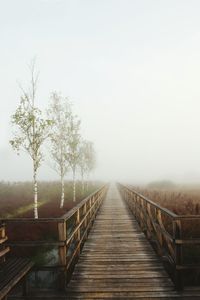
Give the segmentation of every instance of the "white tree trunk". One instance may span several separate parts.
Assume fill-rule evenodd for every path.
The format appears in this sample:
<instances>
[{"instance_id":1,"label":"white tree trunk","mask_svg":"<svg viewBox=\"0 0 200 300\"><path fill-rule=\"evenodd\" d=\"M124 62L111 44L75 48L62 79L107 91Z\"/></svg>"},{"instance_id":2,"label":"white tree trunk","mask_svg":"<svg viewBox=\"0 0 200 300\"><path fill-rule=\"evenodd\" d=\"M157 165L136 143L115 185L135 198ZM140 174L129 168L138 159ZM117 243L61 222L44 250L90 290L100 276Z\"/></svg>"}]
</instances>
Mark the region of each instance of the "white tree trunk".
<instances>
[{"instance_id":1,"label":"white tree trunk","mask_svg":"<svg viewBox=\"0 0 200 300\"><path fill-rule=\"evenodd\" d=\"M37 172L35 168L34 169L34 218L37 219L38 217L38 192L37 177Z\"/></svg>"},{"instance_id":2,"label":"white tree trunk","mask_svg":"<svg viewBox=\"0 0 200 300\"><path fill-rule=\"evenodd\" d=\"M89 186L89 172L87 175L86 189L88 192Z\"/></svg>"},{"instance_id":3,"label":"white tree trunk","mask_svg":"<svg viewBox=\"0 0 200 300\"><path fill-rule=\"evenodd\" d=\"M73 171L73 200L75 203L76 199L76 186L75 173L75 168Z\"/></svg>"},{"instance_id":4,"label":"white tree trunk","mask_svg":"<svg viewBox=\"0 0 200 300\"><path fill-rule=\"evenodd\" d=\"M82 196L84 193L85 188L84 181L84 177L82 172L81 176L82 186Z\"/></svg>"},{"instance_id":5,"label":"white tree trunk","mask_svg":"<svg viewBox=\"0 0 200 300\"><path fill-rule=\"evenodd\" d=\"M61 175L61 197L60 208L63 208L64 204L65 195L64 186L64 177L65 176Z\"/></svg>"}]
</instances>

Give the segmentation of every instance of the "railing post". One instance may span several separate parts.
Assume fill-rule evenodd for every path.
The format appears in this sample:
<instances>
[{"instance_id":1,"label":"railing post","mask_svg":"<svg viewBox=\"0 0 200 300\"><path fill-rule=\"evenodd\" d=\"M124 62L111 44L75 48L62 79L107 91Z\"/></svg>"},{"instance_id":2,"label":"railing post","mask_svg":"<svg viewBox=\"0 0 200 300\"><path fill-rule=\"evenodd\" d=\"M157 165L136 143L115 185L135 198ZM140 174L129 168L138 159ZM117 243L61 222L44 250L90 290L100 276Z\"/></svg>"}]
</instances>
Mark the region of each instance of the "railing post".
<instances>
[{"instance_id":1,"label":"railing post","mask_svg":"<svg viewBox=\"0 0 200 300\"><path fill-rule=\"evenodd\" d=\"M133 206L133 213L135 217L136 215L136 202L135 193L133 193L133 203L134 201Z\"/></svg>"},{"instance_id":2,"label":"railing post","mask_svg":"<svg viewBox=\"0 0 200 300\"><path fill-rule=\"evenodd\" d=\"M184 288L183 267L187 267L184 264L183 250L184 240L182 240L182 227L181 218L178 218L178 215L164 208L145 197L141 197L137 192L132 191L128 187L120 186L121 191L123 192L122 194L129 205L129 207L133 212L135 218L143 230L144 230L146 226L146 232L147 238L154 242L154 239L158 246L157 250L159 255L165 254L165 251L168 251L169 260L173 263L174 269L174 280L175 286L177 290L181 290ZM173 233L167 230L167 224L165 216L169 217L172 223L173 227ZM131 195L132 202L129 201Z\"/></svg>"},{"instance_id":3,"label":"railing post","mask_svg":"<svg viewBox=\"0 0 200 300\"><path fill-rule=\"evenodd\" d=\"M5 224L3 223L1 224L0 225L0 237L1 239L5 239L6 237ZM2 262L5 262L5 255L1 258ZM4 247L5 249L5 246Z\"/></svg>"},{"instance_id":4,"label":"railing post","mask_svg":"<svg viewBox=\"0 0 200 300\"><path fill-rule=\"evenodd\" d=\"M135 205L136 203L135 215L136 219L139 223L139 215L138 210L139 212L138 203L138 197L136 193L135 195Z\"/></svg>"},{"instance_id":5,"label":"railing post","mask_svg":"<svg viewBox=\"0 0 200 300\"><path fill-rule=\"evenodd\" d=\"M183 261L182 244L177 243L176 239L177 240L179 240L182 238L181 221L182 220L173 220L173 233L175 242L174 247L175 245L175 286L177 290L183 290L183 285L182 270L178 269L178 267L182 266Z\"/></svg>"},{"instance_id":6,"label":"railing post","mask_svg":"<svg viewBox=\"0 0 200 300\"><path fill-rule=\"evenodd\" d=\"M93 222L94 220L95 219L101 203L103 195L102 192L100 194L99 192L96 199L95 200L95 204L96 202L94 209L94 215Z\"/></svg>"},{"instance_id":7,"label":"railing post","mask_svg":"<svg viewBox=\"0 0 200 300\"><path fill-rule=\"evenodd\" d=\"M89 212L90 210L89 216L89 220L90 226L89 226L90 228L92 224L91 223L92 213L91 209L92 205L92 201L93 197L89 199Z\"/></svg>"},{"instance_id":8,"label":"railing post","mask_svg":"<svg viewBox=\"0 0 200 300\"><path fill-rule=\"evenodd\" d=\"M146 203L147 207L147 218L146 216L147 220L146 219L147 223L147 237L150 241L152 238L152 232L151 217L151 207L149 203Z\"/></svg>"},{"instance_id":9,"label":"railing post","mask_svg":"<svg viewBox=\"0 0 200 300\"><path fill-rule=\"evenodd\" d=\"M148 202L144 201L144 206L143 204L144 208L144 217L145 229L145 233L147 237L148 227L148 220L147 207L147 203Z\"/></svg>"},{"instance_id":10,"label":"railing post","mask_svg":"<svg viewBox=\"0 0 200 300\"><path fill-rule=\"evenodd\" d=\"M83 212L84 216L86 215L87 211L87 203L85 203L83 208ZM86 229L87 225L87 218L85 218L84 225L84 229Z\"/></svg>"},{"instance_id":11,"label":"railing post","mask_svg":"<svg viewBox=\"0 0 200 300\"><path fill-rule=\"evenodd\" d=\"M161 257L163 254L163 241L162 232L158 229L156 230L157 234L158 241L159 243L158 253ZM156 217L156 222L158 225L162 224L162 217L160 209L156 208L156 213L155 211Z\"/></svg>"},{"instance_id":12,"label":"railing post","mask_svg":"<svg viewBox=\"0 0 200 300\"><path fill-rule=\"evenodd\" d=\"M142 199L141 197L139 201L140 205L140 220L141 220L140 222L142 231L146 232L146 223L145 210L143 197Z\"/></svg>"},{"instance_id":13,"label":"railing post","mask_svg":"<svg viewBox=\"0 0 200 300\"><path fill-rule=\"evenodd\" d=\"M58 232L59 242L64 242L64 244L63 245L59 245L59 265L63 267L64 270L61 271L59 275L60 275L59 281L60 289L65 289L66 285L67 260L67 245L66 247L67 233L66 223L63 219L62 223L61 220L58 224Z\"/></svg>"},{"instance_id":14,"label":"railing post","mask_svg":"<svg viewBox=\"0 0 200 300\"><path fill-rule=\"evenodd\" d=\"M76 222L77 227L78 226L80 222L80 209L78 209L77 211ZM81 238L80 235L80 227L77 232L77 243L79 243ZM80 253L80 244L77 251L77 254L79 257Z\"/></svg>"}]
</instances>

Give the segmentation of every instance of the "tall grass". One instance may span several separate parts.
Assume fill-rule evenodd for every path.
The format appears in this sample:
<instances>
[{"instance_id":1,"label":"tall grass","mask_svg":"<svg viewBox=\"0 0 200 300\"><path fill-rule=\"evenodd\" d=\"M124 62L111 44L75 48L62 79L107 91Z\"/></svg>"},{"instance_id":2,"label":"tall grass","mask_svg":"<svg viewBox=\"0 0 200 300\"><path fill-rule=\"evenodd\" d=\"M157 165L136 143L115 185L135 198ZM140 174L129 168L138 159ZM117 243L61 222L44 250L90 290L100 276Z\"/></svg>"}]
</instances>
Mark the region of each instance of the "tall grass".
<instances>
[{"instance_id":1,"label":"tall grass","mask_svg":"<svg viewBox=\"0 0 200 300\"><path fill-rule=\"evenodd\" d=\"M156 187L152 185L148 185L150 186L136 188L137 191L159 205L179 215L200 215L200 186L191 186L187 185L183 186L175 186L170 185L170 187L164 187L161 185ZM182 232L182 238L187 239L200 238L200 218L193 220L182 220L181 224ZM200 264L200 245L196 244L187 244L182 247L183 255L183 260L185 264ZM183 273L183 277L186 284L195 285L200 285L200 271L191 269L192 270L185 270ZM166 230L168 230L168 224L165 219L163 219Z\"/></svg>"},{"instance_id":2,"label":"tall grass","mask_svg":"<svg viewBox=\"0 0 200 300\"><path fill-rule=\"evenodd\" d=\"M0 217L16 217L28 212L28 211L32 210L33 198L33 187L32 182L0 182ZM41 207L48 202L59 208L60 200L60 182L54 181L49 182L45 181L38 182L38 186L39 194L38 192L39 206ZM94 182L96 183L89 182L87 190L86 188L83 194L82 191L82 187L80 182L77 182L77 201L72 204L73 192L72 182L68 181L69 182L65 182L65 203L64 210L66 210L77 204L81 200L101 186L103 184L100 182Z\"/></svg>"},{"instance_id":3,"label":"tall grass","mask_svg":"<svg viewBox=\"0 0 200 300\"><path fill-rule=\"evenodd\" d=\"M141 187L137 188L138 193L139 192L153 201L158 204L170 210L179 215L199 215L200 213L200 187L182 186L178 186L170 189L143 187Z\"/></svg>"}]
</instances>

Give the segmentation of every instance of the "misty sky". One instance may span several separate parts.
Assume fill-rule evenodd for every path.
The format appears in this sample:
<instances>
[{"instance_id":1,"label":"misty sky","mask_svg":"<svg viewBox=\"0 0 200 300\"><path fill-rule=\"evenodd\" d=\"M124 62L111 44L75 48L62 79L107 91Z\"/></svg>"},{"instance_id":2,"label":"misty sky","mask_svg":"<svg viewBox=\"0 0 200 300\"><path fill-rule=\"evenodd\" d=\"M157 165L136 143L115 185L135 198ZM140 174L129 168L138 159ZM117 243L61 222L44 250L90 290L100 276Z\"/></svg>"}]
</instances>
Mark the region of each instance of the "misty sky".
<instances>
[{"instance_id":1,"label":"misty sky","mask_svg":"<svg viewBox=\"0 0 200 300\"><path fill-rule=\"evenodd\" d=\"M69 0L0 0L0 119L1 123L0 160L0 180L30 180L32 176L32 166L29 157L24 154L17 156L11 148L8 142L12 135L10 116L15 110L20 99L19 81L26 87L29 78L28 65L32 57L37 56L37 66L40 71L37 105L43 109L48 106L50 93L55 90L70 98L74 103L74 109L82 120L82 132L85 138L94 141L97 154L97 167L93 178L120 180L132 182L146 182L159 179L171 179L179 181L200 181L200 16L200 1L188 0ZM47 158L39 172L39 179L57 179L57 175L49 166Z\"/></svg>"}]
</instances>

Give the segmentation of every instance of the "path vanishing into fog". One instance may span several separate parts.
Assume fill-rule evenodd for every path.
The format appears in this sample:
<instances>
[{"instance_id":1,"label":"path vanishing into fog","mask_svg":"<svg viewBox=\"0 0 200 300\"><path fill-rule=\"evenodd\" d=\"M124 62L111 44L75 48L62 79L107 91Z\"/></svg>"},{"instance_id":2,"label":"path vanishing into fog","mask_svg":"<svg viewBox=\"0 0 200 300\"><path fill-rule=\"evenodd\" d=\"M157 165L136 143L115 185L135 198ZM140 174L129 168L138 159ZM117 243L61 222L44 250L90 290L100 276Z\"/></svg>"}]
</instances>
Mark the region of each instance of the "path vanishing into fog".
<instances>
[{"instance_id":1,"label":"path vanishing into fog","mask_svg":"<svg viewBox=\"0 0 200 300\"><path fill-rule=\"evenodd\" d=\"M92 229L86 242L67 289L68 299L136 299L141 298L146 299L157 298L175 298L180 296L175 290L174 286L164 268L160 260L141 231L136 221L126 205L121 198L117 189L115 186L111 186L104 202L101 207Z\"/></svg>"}]
</instances>

